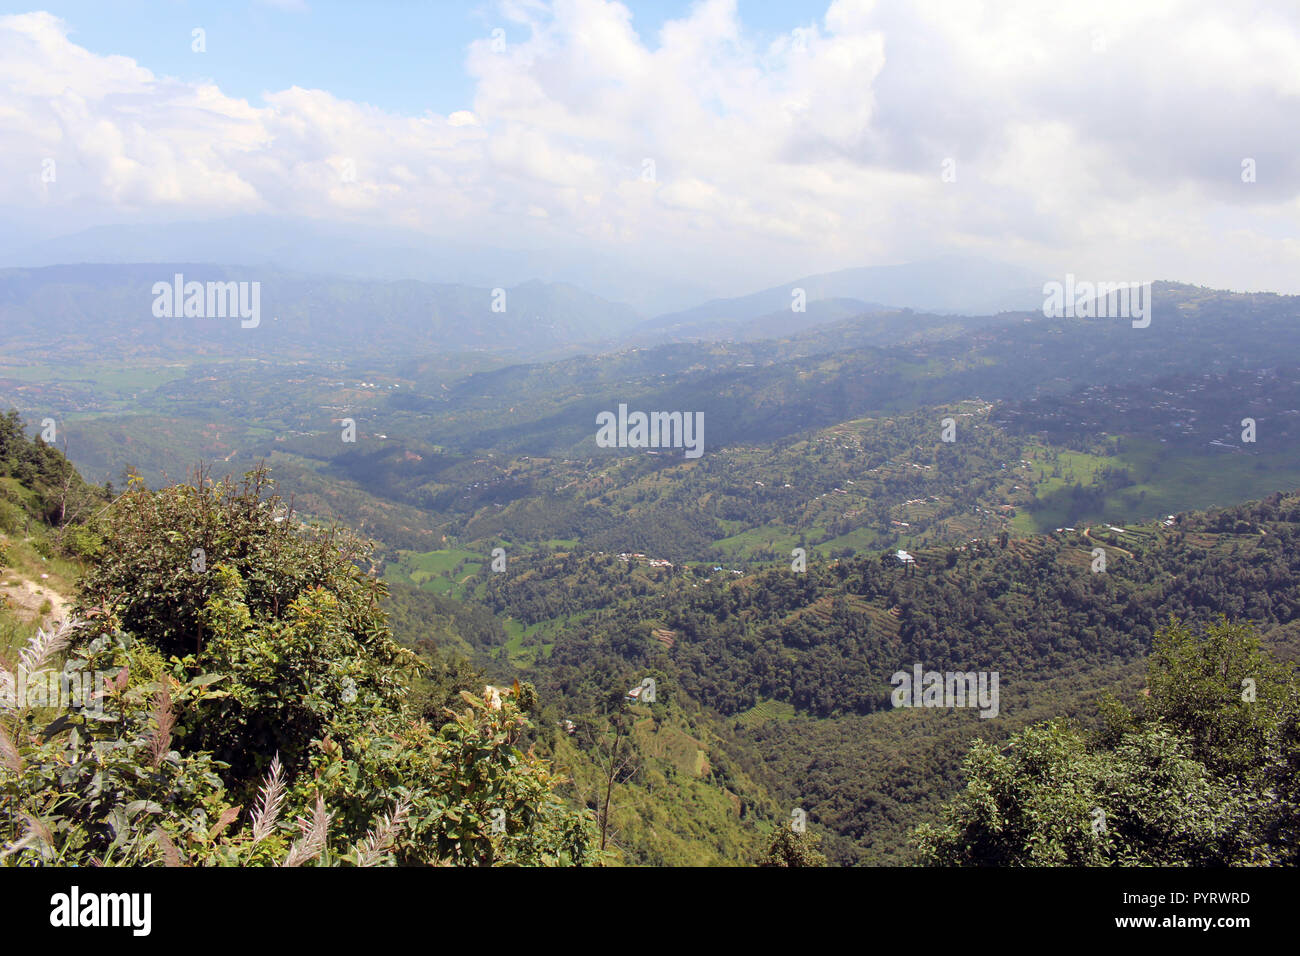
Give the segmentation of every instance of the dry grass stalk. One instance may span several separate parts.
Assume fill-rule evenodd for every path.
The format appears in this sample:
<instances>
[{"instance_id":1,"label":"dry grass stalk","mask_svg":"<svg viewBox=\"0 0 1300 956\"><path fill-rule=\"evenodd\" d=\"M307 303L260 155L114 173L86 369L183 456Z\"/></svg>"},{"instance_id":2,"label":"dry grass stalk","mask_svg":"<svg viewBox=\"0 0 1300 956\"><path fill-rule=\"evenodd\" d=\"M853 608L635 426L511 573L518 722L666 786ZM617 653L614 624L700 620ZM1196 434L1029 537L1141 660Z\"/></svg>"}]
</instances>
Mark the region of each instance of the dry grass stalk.
<instances>
[{"instance_id":1,"label":"dry grass stalk","mask_svg":"<svg viewBox=\"0 0 1300 956\"><path fill-rule=\"evenodd\" d=\"M66 648L71 641L74 632L81 623L71 619L61 623L54 629L48 631L40 627L19 655L19 670L27 675L43 669L55 656Z\"/></svg>"},{"instance_id":2,"label":"dry grass stalk","mask_svg":"<svg viewBox=\"0 0 1300 956\"><path fill-rule=\"evenodd\" d=\"M21 773L24 763L15 743L4 727L0 724L0 763L15 773Z\"/></svg>"},{"instance_id":3,"label":"dry grass stalk","mask_svg":"<svg viewBox=\"0 0 1300 956\"><path fill-rule=\"evenodd\" d=\"M310 822L300 818L298 824L303 836L299 841L295 842L291 848L288 856L283 863L282 867L296 867L317 858L326 849L328 838L328 829L332 814L327 812L323 799L318 793Z\"/></svg>"},{"instance_id":4,"label":"dry grass stalk","mask_svg":"<svg viewBox=\"0 0 1300 956\"><path fill-rule=\"evenodd\" d=\"M280 759L278 753L273 758L266 781L261 789L258 803L254 810L253 819L253 845L259 843L273 832L285 794L285 785Z\"/></svg>"},{"instance_id":5,"label":"dry grass stalk","mask_svg":"<svg viewBox=\"0 0 1300 956\"><path fill-rule=\"evenodd\" d=\"M378 827L370 829L357 848L357 866L367 867L376 865L391 848L397 836L405 825L410 809L409 799L403 798L396 807L393 813L382 818Z\"/></svg>"}]
</instances>

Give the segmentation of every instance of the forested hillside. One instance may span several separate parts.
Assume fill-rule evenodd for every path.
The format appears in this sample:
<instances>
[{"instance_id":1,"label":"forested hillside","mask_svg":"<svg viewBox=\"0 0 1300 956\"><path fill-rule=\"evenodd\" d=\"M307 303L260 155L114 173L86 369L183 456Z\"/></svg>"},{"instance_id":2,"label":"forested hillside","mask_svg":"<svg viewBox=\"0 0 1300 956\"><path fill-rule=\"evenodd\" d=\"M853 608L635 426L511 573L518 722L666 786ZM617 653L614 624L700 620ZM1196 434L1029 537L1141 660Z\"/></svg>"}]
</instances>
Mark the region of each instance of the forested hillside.
<instances>
[{"instance_id":1,"label":"forested hillside","mask_svg":"<svg viewBox=\"0 0 1300 956\"><path fill-rule=\"evenodd\" d=\"M988 541L917 551L915 565L900 564L891 552L812 562L802 574L787 567L738 576L727 571L640 568L617 556L564 554L529 562L505 575L481 574L488 604L529 627L519 641L487 651L535 678L544 697L578 701L580 709L600 699L614 672L631 686L641 673L656 676L662 698L698 706L734 734L733 752L789 806L799 806L834 832L828 848L840 862L901 862L907 859L906 832L940 795L953 791L959 756L976 733L996 733L1000 738L1029 721L1064 715L1092 720L1102 692L1137 689L1145 657L1157 633L1175 617L1199 628L1220 618L1255 621L1271 651L1293 661L1298 655L1300 496L1277 494L1264 501L1117 532L1093 528L1066 533ZM985 722L969 713L898 712L890 704L890 675L917 662L937 671L997 671L1002 679L999 719ZM1110 555L1104 573L1095 572L1094 547Z\"/></svg>"},{"instance_id":2,"label":"forested hillside","mask_svg":"<svg viewBox=\"0 0 1300 956\"><path fill-rule=\"evenodd\" d=\"M349 780L373 779L374 797L338 812L340 844L361 839L407 796L425 811L391 859L701 864L824 859L833 864L898 864L942 857L937 836L920 848L911 834L959 794L965 755L978 736L1001 744L1049 719L1070 719L1095 730L1105 694L1137 695L1154 641L1170 623L1254 622L1269 654L1296 659L1300 569L1296 564L1300 477L1294 434L1300 375L1275 349L1293 334L1294 301L1157 283L1152 327L1012 314L974 318L881 311L766 340L668 345L516 366L492 354L437 354L393 361L93 362L47 386L39 365L11 365L1 385L25 404L59 409L40 429L119 487L91 485L13 412L4 420L3 521L10 652L79 608L76 649L118 632L131 636L110 661L119 670L148 650L138 703L153 708L163 660L179 694L194 681L193 720L172 722L176 753L213 761L214 790L194 790L205 807L252 807L277 753L283 772L316 772L318 742ZM494 822L488 802L449 802L443 757L415 796L396 791L411 748L440 751L448 734L492 733L527 778L498 784L550 808L513 850L498 840L452 850L453 814L471 813L477 841ZM604 450L592 442L596 412L619 405L701 411L707 454L689 459L678 449ZM998 714L896 707L891 679L911 668L999 676ZM484 687L515 688L504 700L527 722L498 730ZM338 702L345 689L372 710L364 731ZM1231 326L1241 349L1229 369L1217 344ZM141 730L153 719L126 710L115 719ZM794 810L812 827L791 843ZM650 679L654 700L628 697ZM214 736L205 720L237 728Z\"/></svg>"},{"instance_id":3,"label":"forested hillside","mask_svg":"<svg viewBox=\"0 0 1300 956\"><path fill-rule=\"evenodd\" d=\"M61 618L8 614L8 687L50 672L95 674L105 691L60 717L49 701L13 697L4 717L7 861L158 863L382 862L683 864L984 862L1285 861L1295 809L1288 796L1252 798L1271 818L1218 795L1231 781L1205 783L1227 823L1186 837L1186 853L1152 857L1140 820L1118 827L1112 844L1090 844L1071 822L1039 853L1032 828L987 838L1000 849L968 853L990 812L961 796L961 776L1036 774L1037 763L998 764L1000 748L1054 746L1061 773L1090 774L1096 794L1117 792L1095 776L1101 747L1135 754L1125 788L1143 787L1156 738L1186 739L1187 769L1167 786L1191 787L1195 773L1217 773L1220 757L1192 745L1224 689L1213 682L1189 701L1151 694L1203 639L1235 651L1228 683L1245 667L1259 672L1263 765L1294 759L1293 696L1300 590L1300 495L1278 493L1258 502L1126 527L1093 526L1030 536L1008 533L916 547L908 564L888 549L728 567L607 552L569 541L511 551L504 574L474 551L389 584L379 580L370 544L343 529L307 523L262 470L237 483L197 473L192 481L152 491L137 477L122 494L84 484L59 452L29 437L11 414L3 448L11 518L1 540L10 555L46 555L76 587L76 606ZM916 664L933 671L996 672L1002 682L995 720L961 709L899 709L891 703L891 676ZM992 430L939 470L989 474L1007 451ZM1052 790L1047 778L1008 785L1006 813L1025 813L1017 795ZM115 776L85 790L110 748ZM884 461L909 457L905 428L898 447L875 450ZM1254 623L1263 643L1256 649L1244 625L1216 626L1219 619ZM1241 785L1273 794L1272 780L1257 773ZM1170 799L1151 787L1124 806ZM809 831L790 832L793 811L805 814ZM649 679L654 689L644 700L628 696ZM56 772L74 785L50 789Z\"/></svg>"}]
</instances>

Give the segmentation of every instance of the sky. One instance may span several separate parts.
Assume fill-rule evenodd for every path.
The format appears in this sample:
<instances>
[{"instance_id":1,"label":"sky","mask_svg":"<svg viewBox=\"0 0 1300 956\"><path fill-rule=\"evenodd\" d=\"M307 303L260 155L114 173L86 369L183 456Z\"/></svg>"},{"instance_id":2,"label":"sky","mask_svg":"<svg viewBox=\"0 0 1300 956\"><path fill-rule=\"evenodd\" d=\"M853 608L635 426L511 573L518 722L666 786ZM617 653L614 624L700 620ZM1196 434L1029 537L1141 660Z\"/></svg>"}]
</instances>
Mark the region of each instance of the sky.
<instances>
[{"instance_id":1,"label":"sky","mask_svg":"<svg viewBox=\"0 0 1300 956\"><path fill-rule=\"evenodd\" d=\"M607 2L603 0L327 3L316 0L234 0L207 2L83 0L32 7L0 3L0 213L8 238L59 236L100 224L186 222L255 214L404 229L490 246L571 250L733 294L832 269L962 254L1032 266L1049 278L1069 272L1098 281L1182 280L1229 289L1300 293L1300 5L1293 1L1095 0L1086 4L1009 0Z\"/></svg>"}]
</instances>

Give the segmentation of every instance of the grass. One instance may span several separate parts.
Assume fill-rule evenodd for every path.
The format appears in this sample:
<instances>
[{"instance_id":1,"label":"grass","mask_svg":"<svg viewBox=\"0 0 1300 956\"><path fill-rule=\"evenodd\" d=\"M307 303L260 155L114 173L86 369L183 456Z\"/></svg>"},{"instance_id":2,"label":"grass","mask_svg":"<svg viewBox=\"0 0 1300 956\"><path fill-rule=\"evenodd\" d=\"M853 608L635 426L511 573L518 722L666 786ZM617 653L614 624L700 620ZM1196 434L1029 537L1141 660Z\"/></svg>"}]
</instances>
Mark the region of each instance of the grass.
<instances>
[{"instance_id":1,"label":"grass","mask_svg":"<svg viewBox=\"0 0 1300 956\"><path fill-rule=\"evenodd\" d=\"M43 532L38 531L29 538L0 534L4 557L0 570L0 585L19 587L23 581L30 581L35 585L37 597L50 593L70 598L75 592L75 584L81 573L81 567L76 562L57 555L45 559L37 550L37 544L46 541ZM9 656L23 646L36 631L40 618L29 619L30 613L22 614L6 605L4 598L0 596L0 653ZM46 596L35 609L41 618L53 611L53 602Z\"/></svg>"},{"instance_id":2,"label":"grass","mask_svg":"<svg viewBox=\"0 0 1300 956\"><path fill-rule=\"evenodd\" d=\"M12 659L37 631L38 626L35 621L24 621L11 611L0 608L0 653L6 657Z\"/></svg>"},{"instance_id":3,"label":"grass","mask_svg":"<svg viewBox=\"0 0 1300 956\"><path fill-rule=\"evenodd\" d=\"M536 664L538 660L549 655L554 646L553 642L534 640L543 631L549 631L556 622L543 622L526 627L520 621L507 617L501 621L507 636L504 651L507 658L513 666L526 669Z\"/></svg>"},{"instance_id":4,"label":"grass","mask_svg":"<svg viewBox=\"0 0 1300 956\"><path fill-rule=\"evenodd\" d=\"M1023 509L1018 509L1017 513L1009 522L1009 529L1013 534L1025 536L1036 534L1048 529L1048 524L1039 520ZM1053 525L1049 527L1058 527L1062 525Z\"/></svg>"},{"instance_id":5,"label":"grass","mask_svg":"<svg viewBox=\"0 0 1300 956\"><path fill-rule=\"evenodd\" d=\"M72 595L81 572L80 566L76 562L56 554L49 558L42 557L36 549L35 543L39 538L18 539L12 536L6 539L6 550L7 556L4 570L0 572L0 581L7 583L18 578L31 579L38 587L50 589L64 595Z\"/></svg>"},{"instance_id":6,"label":"grass","mask_svg":"<svg viewBox=\"0 0 1300 956\"><path fill-rule=\"evenodd\" d=\"M772 551L779 555L788 555L792 549L799 545L800 535L783 526L775 525L765 525L737 533L725 538L715 540L713 544L732 557L741 558L748 558L760 553Z\"/></svg>"},{"instance_id":7,"label":"grass","mask_svg":"<svg viewBox=\"0 0 1300 956\"><path fill-rule=\"evenodd\" d=\"M1067 525L1138 522L1178 512L1203 509L1262 498L1275 491L1300 487L1300 462L1286 453L1274 456L1167 445L1156 440L1125 437L1122 451L1106 457L1065 450L1059 451L1060 478L1049 475L1050 466L1035 458L1032 470L1036 498L1043 500L1077 481L1086 486L1092 484L1099 470L1107 466L1126 469L1135 483L1106 495L1099 510L1072 517L1063 505L1047 507L1032 514L1020 510L1010 524L1015 533L1029 534Z\"/></svg>"},{"instance_id":8,"label":"grass","mask_svg":"<svg viewBox=\"0 0 1300 956\"><path fill-rule=\"evenodd\" d=\"M1056 462L1047 462L1041 456L1042 448L1027 449L1031 453L1030 477L1035 484L1035 495L1040 498L1078 482L1084 486L1092 484L1098 471L1105 467L1118 468L1126 467L1127 463L1123 458L1112 456L1102 456L1058 448ZM1054 476L1050 473L1059 470L1060 476Z\"/></svg>"},{"instance_id":9,"label":"grass","mask_svg":"<svg viewBox=\"0 0 1300 956\"><path fill-rule=\"evenodd\" d=\"M409 584L443 595L459 596L463 590L462 582L465 577L476 575L483 565L486 556L480 552L461 549L444 549L427 552L399 551L397 560L386 564L383 575L386 579Z\"/></svg>"},{"instance_id":10,"label":"grass","mask_svg":"<svg viewBox=\"0 0 1300 956\"><path fill-rule=\"evenodd\" d=\"M1275 491L1300 488L1300 465L1293 456L1237 453L1224 451L1175 449L1155 441L1142 441L1129 439L1123 459L1140 483L1108 496L1106 503L1116 517L1132 520L1162 516L1169 513L1236 504L1242 501L1262 498Z\"/></svg>"},{"instance_id":11,"label":"grass","mask_svg":"<svg viewBox=\"0 0 1300 956\"><path fill-rule=\"evenodd\" d=\"M878 532L873 529L864 527L852 531L848 533L817 544L815 549L819 552L827 553L848 548L856 552L873 552L882 550ZM899 539L897 543L903 544L906 539Z\"/></svg>"},{"instance_id":12,"label":"grass","mask_svg":"<svg viewBox=\"0 0 1300 956\"><path fill-rule=\"evenodd\" d=\"M789 720L794 718L797 712L795 707L790 703L773 700L762 700L750 708L737 715L736 720L742 727L751 728L775 720Z\"/></svg>"}]
</instances>

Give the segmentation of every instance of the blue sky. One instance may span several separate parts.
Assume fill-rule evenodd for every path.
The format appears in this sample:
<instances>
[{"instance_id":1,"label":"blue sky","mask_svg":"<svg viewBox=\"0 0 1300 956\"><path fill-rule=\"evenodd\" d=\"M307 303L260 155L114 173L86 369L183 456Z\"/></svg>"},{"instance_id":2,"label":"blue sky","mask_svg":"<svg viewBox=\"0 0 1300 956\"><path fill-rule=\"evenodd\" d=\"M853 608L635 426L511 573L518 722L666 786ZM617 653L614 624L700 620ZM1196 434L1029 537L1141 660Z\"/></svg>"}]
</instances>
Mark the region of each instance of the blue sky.
<instances>
[{"instance_id":1,"label":"blue sky","mask_svg":"<svg viewBox=\"0 0 1300 956\"><path fill-rule=\"evenodd\" d=\"M96 53L126 55L155 72L195 82L213 79L226 94L259 103L263 93L296 86L329 90L335 96L410 115L431 111L444 114L470 107L474 87L463 66L467 45L501 27L510 42L526 33L497 13L492 3L443 0L237 0L194 2L171 0L52 0L28 4L0 2L0 14L43 10L62 18L71 26L70 39ZM739 14L746 28L759 37L783 33L819 19L826 11L826 0L739 0ZM694 0L627 0L634 27L647 46L652 46L665 20L688 14ZM200 56L191 51L193 28L206 30L206 52Z\"/></svg>"}]
</instances>

